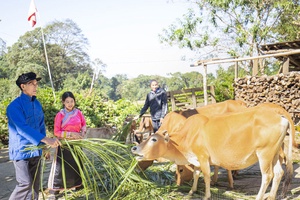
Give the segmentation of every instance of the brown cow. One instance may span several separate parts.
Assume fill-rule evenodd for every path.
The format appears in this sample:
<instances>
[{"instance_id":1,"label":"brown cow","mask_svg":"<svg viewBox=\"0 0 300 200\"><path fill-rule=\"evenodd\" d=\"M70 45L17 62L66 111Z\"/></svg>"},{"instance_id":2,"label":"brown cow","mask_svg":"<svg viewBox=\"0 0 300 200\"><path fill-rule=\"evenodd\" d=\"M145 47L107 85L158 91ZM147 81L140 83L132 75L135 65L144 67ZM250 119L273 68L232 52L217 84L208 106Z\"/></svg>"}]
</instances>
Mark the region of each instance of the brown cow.
<instances>
[{"instance_id":1,"label":"brown cow","mask_svg":"<svg viewBox=\"0 0 300 200\"><path fill-rule=\"evenodd\" d=\"M111 127L105 126L106 127L94 128L87 128L87 130L84 138L97 138L110 139L114 136L116 131Z\"/></svg>"},{"instance_id":2,"label":"brown cow","mask_svg":"<svg viewBox=\"0 0 300 200\"><path fill-rule=\"evenodd\" d=\"M139 143L143 141L143 140L153 133L154 133L153 124L152 125L151 115L143 115L141 120L140 121L139 127L138 129L134 131L134 135L137 142ZM146 137L145 136L146 134Z\"/></svg>"},{"instance_id":3,"label":"brown cow","mask_svg":"<svg viewBox=\"0 0 300 200\"><path fill-rule=\"evenodd\" d=\"M282 161L279 155L288 127L292 128L288 120L270 108L261 106L245 109L244 111L215 116L209 118L199 114L189 117L185 122L183 127L176 133L172 133L164 135L158 132L139 145L132 148L132 152L137 155L137 160L152 160L161 157L171 160L180 165L191 164L195 165L194 182L190 194L197 190L197 184L200 172L199 169L203 172L205 184L205 199L210 198L210 165L217 165L229 170L237 170L245 168L259 162L262 176L262 181L260 189L256 199L262 199L272 178L273 178L272 187L269 195L269 199L275 199L278 188L281 178L284 173L281 165ZM290 134L290 140L286 157L286 166L287 172L283 191L286 192L293 173L293 168L291 160L292 150L292 134Z\"/></svg>"},{"instance_id":4,"label":"brown cow","mask_svg":"<svg viewBox=\"0 0 300 200\"><path fill-rule=\"evenodd\" d=\"M268 103L262 103L257 106L259 107L263 107L270 108L275 112L283 116L289 121L290 125L289 134L291 134L292 139L288 142L292 142L292 143L295 148L298 148L298 144L296 143L295 136L296 133L295 132L294 123L289 113L282 107L276 104L267 102ZM192 176L189 174L193 173L189 170L191 169L185 169L185 167L181 167L181 174L182 172L185 176L182 181L189 181L189 178ZM212 180L213 183L216 183L218 178L218 166L215 166L213 179ZM233 179L230 171L228 169L228 173L229 187L233 189L233 185L230 184L233 183ZM286 153L285 153L282 151L280 155L282 159L284 159ZM235 175L237 175L238 171L235 171ZM283 150L282 148L283 151L284 147L283 146Z\"/></svg>"},{"instance_id":5,"label":"brown cow","mask_svg":"<svg viewBox=\"0 0 300 200\"><path fill-rule=\"evenodd\" d=\"M230 112L238 111L246 108L246 104L240 100L226 100L226 101L201 107L194 109L189 109L182 111L174 111L167 114L163 121L161 126L157 132L161 132L166 131L170 133L178 131L182 126L186 119L192 115L200 113L206 116L212 116L225 113ZM176 174L175 176L177 185L181 184L192 179L193 175L193 165L188 166L182 165L183 166L178 165L176 170ZM153 162L149 162L145 163L139 162L140 169L144 170L151 166ZM233 189L233 179L230 171L228 171L228 175L229 187ZM214 173L213 179L213 183L217 183L218 173L218 168L216 167Z\"/></svg>"},{"instance_id":6,"label":"brown cow","mask_svg":"<svg viewBox=\"0 0 300 200\"><path fill-rule=\"evenodd\" d=\"M271 108L276 112L284 116L288 120L291 125L292 128L289 130L289 134L292 134L292 138L291 142L292 142L294 147L298 148L298 144L296 143L295 136L295 132L294 123L289 113L282 107L276 104L272 103L262 103L257 106L261 106ZM194 171L193 169L193 165L184 165L182 166L178 165L176 172L176 177L177 185L179 185L184 182L186 182L192 180ZM214 173L214 177L213 175L212 182L213 184L217 183L219 166L215 166ZM228 170L228 174L229 188L233 189L233 177L230 170ZM236 103L240 102L241 105L246 105L245 103L241 101L237 101ZM284 159L285 155L284 152L283 151L281 155ZM235 176L237 175L238 171L235 171ZM236 108L241 110L244 108L240 108L238 107ZM231 108L231 113L234 109L235 108ZM232 103L228 105L234 105L234 103Z\"/></svg>"},{"instance_id":7,"label":"brown cow","mask_svg":"<svg viewBox=\"0 0 300 200\"><path fill-rule=\"evenodd\" d=\"M226 100L226 101L201 107L199 107L195 109L191 109L183 111L173 111L187 118L195 114L199 113L208 117L225 113L239 111L247 108L246 103L240 100ZM181 165L183 166L178 165L176 170L176 174L175 176L177 185L181 185L184 181L185 182L192 180L194 170L193 169L193 165ZM163 131L167 130L168 133L172 132L176 132L175 131L172 127L174 123L178 123L178 126L181 127L183 122L187 119L181 118L176 117L178 116L173 116L172 119L168 119L167 118L168 122L172 120L174 122L166 128L162 127L157 131ZM217 183L218 175L218 171L219 167L215 166L214 175L212 181L213 185ZM232 176L231 171L228 171L228 176L229 188L233 189L233 180ZM177 122L178 119L181 122Z\"/></svg>"}]
</instances>

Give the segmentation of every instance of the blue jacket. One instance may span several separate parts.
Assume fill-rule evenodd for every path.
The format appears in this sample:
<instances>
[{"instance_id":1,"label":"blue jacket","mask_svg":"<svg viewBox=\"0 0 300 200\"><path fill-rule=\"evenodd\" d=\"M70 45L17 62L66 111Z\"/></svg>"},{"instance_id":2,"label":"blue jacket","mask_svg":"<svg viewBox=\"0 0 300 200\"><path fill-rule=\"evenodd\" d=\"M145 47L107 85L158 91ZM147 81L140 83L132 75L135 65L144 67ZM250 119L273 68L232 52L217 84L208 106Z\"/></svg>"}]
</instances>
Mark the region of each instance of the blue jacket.
<instances>
[{"instance_id":1,"label":"blue jacket","mask_svg":"<svg viewBox=\"0 0 300 200\"><path fill-rule=\"evenodd\" d=\"M11 102L8 106L6 112L8 119L9 143L9 156L10 160L22 160L42 155L42 150L24 151L24 148L31 146L36 146L40 144L42 139L46 136L46 132L44 119L44 115L42 107L40 103L35 96L31 97L23 93Z\"/></svg>"},{"instance_id":2,"label":"blue jacket","mask_svg":"<svg viewBox=\"0 0 300 200\"><path fill-rule=\"evenodd\" d=\"M168 109L167 102L167 95L164 89L158 88L155 92L153 91L149 92L147 95L144 106L143 107L140 112L140 117L146 112L149 107L150 107L150 112L152 120L159 120L164 117L167 113Z\"/></svg>"}]
</instances>

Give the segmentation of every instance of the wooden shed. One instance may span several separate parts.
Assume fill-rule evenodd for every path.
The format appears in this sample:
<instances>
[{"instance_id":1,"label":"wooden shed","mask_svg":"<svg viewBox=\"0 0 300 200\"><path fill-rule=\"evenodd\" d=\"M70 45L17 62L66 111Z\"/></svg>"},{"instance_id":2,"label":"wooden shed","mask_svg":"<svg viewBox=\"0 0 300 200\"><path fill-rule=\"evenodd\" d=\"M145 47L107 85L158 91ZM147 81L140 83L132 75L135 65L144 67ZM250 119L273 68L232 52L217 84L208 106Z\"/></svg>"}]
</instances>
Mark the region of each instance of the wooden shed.
<instances>
[{"instance_id":1,"label":"wooden shed","mask_svg":"<svg viewBox=\"0 0 300 200\"><path fill-rule=\"evenodd\" d=\"M284 53L288 53L285 55L274 57L277 59L283 62L282 68L281 68L280 72L285 73L292 71L300 71L300 53L294 54L287 54L290 52L294 50L299 50L300 48L300 40L297 40L293 41L284 42L269 44L261 45L260 48L261 52L266 55L273 54Z\"/></svg>"}]
</instances>

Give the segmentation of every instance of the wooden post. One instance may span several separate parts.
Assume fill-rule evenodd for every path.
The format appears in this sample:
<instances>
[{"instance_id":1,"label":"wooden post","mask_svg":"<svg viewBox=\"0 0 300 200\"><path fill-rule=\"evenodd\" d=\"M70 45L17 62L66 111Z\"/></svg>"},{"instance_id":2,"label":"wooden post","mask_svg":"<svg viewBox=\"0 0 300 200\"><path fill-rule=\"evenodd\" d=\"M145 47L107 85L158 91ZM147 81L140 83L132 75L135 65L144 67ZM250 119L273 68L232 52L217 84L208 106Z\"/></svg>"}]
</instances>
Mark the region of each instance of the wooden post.
<instances>
[{"instance_id":1,"label":"wooden post","mask_svg":"<svg viewBox=\"0 0 300 200\"><path fill-rule=\"evenodd\" d=\"M176 105L174 97L174 93L171 91L170 90L170 94L172 109L172 111L175 111L176 109Z\"/></svg>"},{"instance_id":2,"label":"wooden post","mask_svg":"<svg viewBox=\"0 0 300 200\"><path fill-rule=\"evenodd\" d=\"M196 97L195 90L193 87L192 92L192 102L193 108L196 108L197 106L197 102Z\"/></svg>"},{"instance_id":3,"label":"wooden post","mask_svg":"<svg viewBox=\"0 0 300 200\"><path fill-rule=\"evenodd\" d=\"M285 74L289 72L289 60L291 59L288 58L284 61L282 70L283 74Z\"/></svg>"},{"instance_id":4,"label":"wooden post","mask_svg":"<svg viewBox=\"0 0 300 200\"><path fill-rule=\"evenodd\" d=\"M235 65L235 79L239 78L238 77L238 62L236 60Z\"/></svg>"},{"instance_id":5,"label":"wooden post","mask_svg":"<svg viewBox=\"0 0 300 200\"><path fill-rule=\"evenodd\" d=\"M202 67L204 68L203 81L203 85L204 99L204 105L207 105L208 104L207 91L207 65L204 65L204 63L202 63Z\"/></svg>"},{"instance_id":6,"label":"wooden post","mask_svg":"<svg viewBox=\"0 0 300 200\"><path fill-rule=\"evenodd\" d=\"M216 103L215 95L214 86L209 86L210 90L211 98L212 100L211 101L212 103Z\"/></svg>"},{"instance_id":7,"label":"wooden post","mask_svg":"<svg viewBox=\"0 0 300 200\"><path fill-rule=\"evenodd\" d=\"M254 59L253 62L252 76L254 76L258 75L258 59Z\"/></svg>"}]
</instances>

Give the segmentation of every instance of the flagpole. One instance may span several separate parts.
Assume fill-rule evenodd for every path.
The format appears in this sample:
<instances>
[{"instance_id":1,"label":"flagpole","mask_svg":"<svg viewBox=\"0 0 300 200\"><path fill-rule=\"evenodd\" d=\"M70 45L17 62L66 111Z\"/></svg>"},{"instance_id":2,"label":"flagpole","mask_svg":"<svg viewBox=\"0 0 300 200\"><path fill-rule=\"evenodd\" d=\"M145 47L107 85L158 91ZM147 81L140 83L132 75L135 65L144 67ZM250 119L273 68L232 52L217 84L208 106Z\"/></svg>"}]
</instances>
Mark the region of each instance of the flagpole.
<instances>
[{"instance_id":1,"label":"flagpole","mask_svg":"<svg viewBox=\"0 0 300 200\"><path fill-rule=\"evenodd\" d=\"M40 25L41 32L42 34L42 38L44 50L46 61L47 66L50 80L53 93L54 99L54 103L56 100L55 90L54 88L51 74L49 62L46 48L45 39L42 26ZM35 5L34 0L31 0L28 16L28 20L33 28L37 21L36 18L36 12L39 16L40 19L40 17L39 13Z\"/></svg>"},{"instance_id":2,"label":"flagpole","mask_svg":"<svg viewBox=\"0 0 300 200\"><path fill-rule=\"evenodd\" d=\"M49 61L48 59L46 47L45 42L43 30L44 29L40 26L42 34L42 37L44 49L46 60L48 71L50 80L53 93L54 98L54 102L56 101L56 97L54 88L51 74L50 69Z\"/></svg>"}]
</instances>

